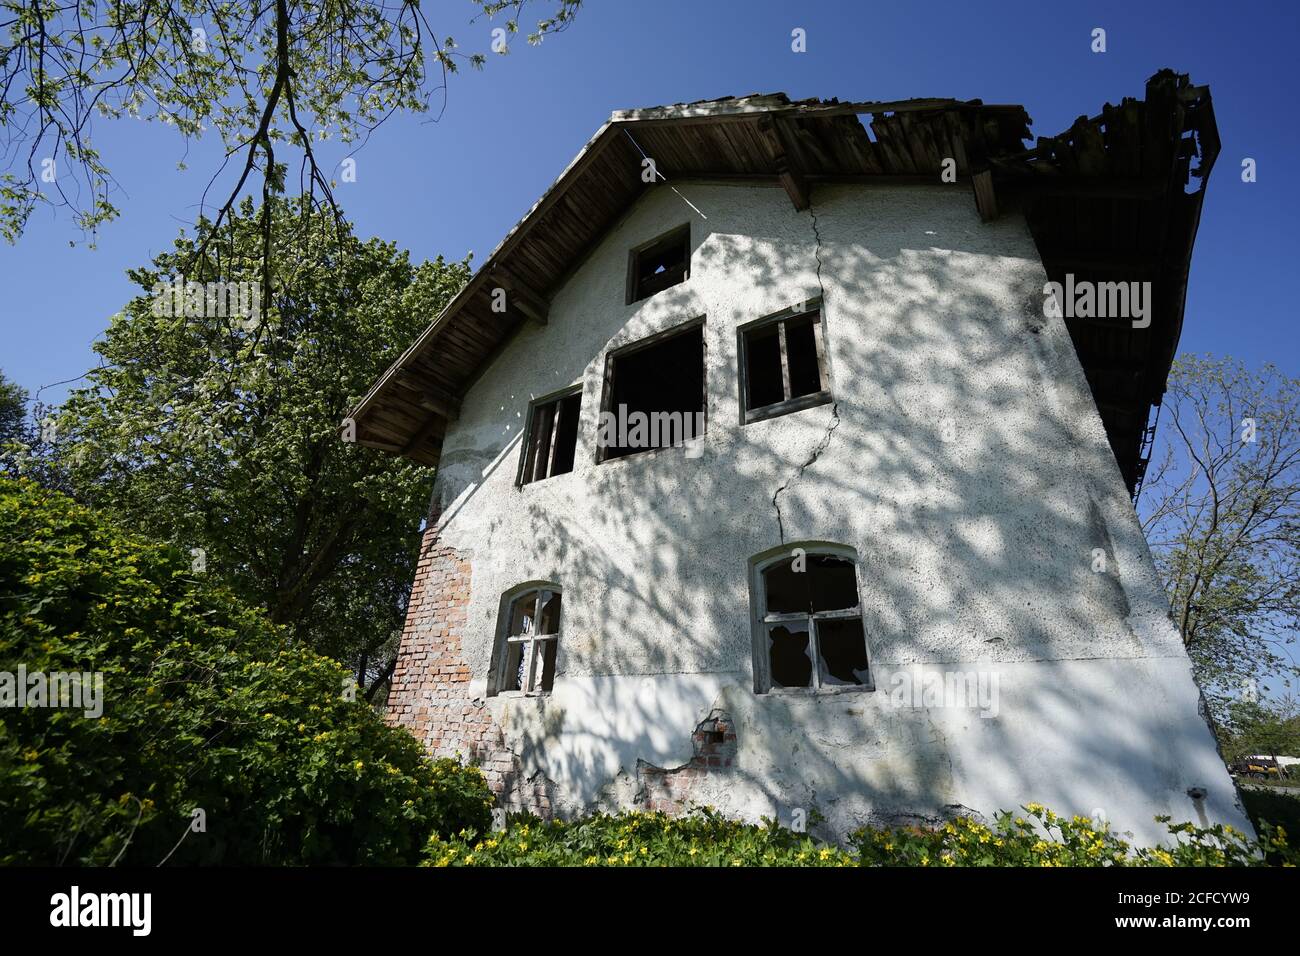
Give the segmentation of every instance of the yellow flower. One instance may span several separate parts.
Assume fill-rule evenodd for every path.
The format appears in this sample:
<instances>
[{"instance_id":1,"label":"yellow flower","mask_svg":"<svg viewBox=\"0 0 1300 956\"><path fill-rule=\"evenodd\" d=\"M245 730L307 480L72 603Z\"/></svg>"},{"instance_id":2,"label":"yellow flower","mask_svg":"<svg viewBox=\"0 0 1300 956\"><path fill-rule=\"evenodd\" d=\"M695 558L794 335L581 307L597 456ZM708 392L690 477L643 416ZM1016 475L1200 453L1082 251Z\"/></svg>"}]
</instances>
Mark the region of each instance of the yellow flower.
<instances>
[{"instance_id":1,"label":"yellow flower","mask_svg":"<svg viewBox=\"0 0 1300 956\"><path fill-rule=\"evenodd\" d=\"M590 856L585 859L584 864L589 866L598 864L598 858L595 856Z\"/></svg>"},{"instance_id":2,"label":"yellow flower","mask_svg":"<svg viewBox=\"0 0 1300 956\"><path fill-rule=\"evenodd\" d=\"M819 857L823 861L829 859L832 854L829 849L824 849L820 851Z\"/></svg>"}]
</instances>

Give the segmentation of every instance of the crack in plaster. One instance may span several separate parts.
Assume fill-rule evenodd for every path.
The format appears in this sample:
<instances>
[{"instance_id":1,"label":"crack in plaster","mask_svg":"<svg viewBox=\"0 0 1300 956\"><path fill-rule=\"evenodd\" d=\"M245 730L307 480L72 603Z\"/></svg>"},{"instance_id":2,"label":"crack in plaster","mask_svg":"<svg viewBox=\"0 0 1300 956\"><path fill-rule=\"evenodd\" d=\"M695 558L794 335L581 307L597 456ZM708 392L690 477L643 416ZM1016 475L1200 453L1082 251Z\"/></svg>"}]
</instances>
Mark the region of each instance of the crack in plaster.
<instances>
[{"instance_id":1,"label":"crack in plaster","mask_svg":"<svg viewBox=\"0 0 1300 956\"><path fill-rule=\"evenodd\" d=\"M773 493L772 503L777 515L779 542L785 544L783 518L778 499L781 494L803 475L804 471L814 463L827 448L833 433L839 424L838 402L833 402L831 407L832 421L823 439L815 449L809 459L800 466L795 474ZM816 263L816 274L822 310L825 308L825 291L822 276L822 239L816 214L810 201L808 211L815 240L814 249L814 256Z\"/></svg>"}]
</instances>

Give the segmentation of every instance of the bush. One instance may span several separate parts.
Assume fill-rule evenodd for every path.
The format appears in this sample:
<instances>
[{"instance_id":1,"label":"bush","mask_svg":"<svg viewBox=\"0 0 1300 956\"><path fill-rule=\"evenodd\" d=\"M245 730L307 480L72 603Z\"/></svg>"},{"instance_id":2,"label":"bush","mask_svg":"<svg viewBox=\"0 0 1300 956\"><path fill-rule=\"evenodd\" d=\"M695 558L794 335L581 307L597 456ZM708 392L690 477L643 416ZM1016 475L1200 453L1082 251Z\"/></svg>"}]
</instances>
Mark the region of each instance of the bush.
<instances>
[{"instance_id":1,"label":"bush","mask_svg":"<svg viewBox=\"0 0 1300 956\"><path fill-rule=\"evenodd\" d=\"M1165 848L1135 848L1077 816L1068 821L1034 803L1024 809L1032 820L1003 813L992 828L963 817L935 828L909 827L859 830L850 836L851 851L787 830L766 819L760 826L728 821L707 808L677 819L661 813L626 812L614 816L599 814L572 822L544 821L525 815L512 817L502 832L465 831L450 839L434 835L426 848L424 865L439 866L1250 866L1263 865L1265 853L1274 862L1296 863L1297 853L1285 845L1283 832L1269 830L1258 843L1229 827L1198 828L1188 824L1167 825L1173 839Z\"/></svg>"},{"instance_id":2,"label":"bush","mask_svg":"<svg viewBox=\"0 0 1300 956\"><path fill-rule=\"evenodd\" d=\"M1155 818L1166 825L1172 839L1159 847L1133 847L1109 831L1094 826L1091 820L1078 816L1066 819L1036 803L1023 808L1029 819L1008 812L1000 813L991 828L963 816L936 828L907 827L857 830L850 838L865 866L1260 866L1270 854L1273 861L1294 864L1299 854L1285 844L1285 831L1263 828L1258 842L1226 824L1203 829L1189 823L1171 824L1168 817Z\"/></svg>"},{"instance_id":3,"label":"bush","mask_svg":"<svg viewBox=\"0 0 1300 956\"><path fill-rule=\"evenodd\" d=\"M450 840L432 836L426 850L425 865L440 866L834 866L856 865L856 858L842 850L768 822L759 827L725 819L707 807L687 816L674 818L662 813L623 812L617 815L598 814L572 822L544 821L529 815L514 816L500 833L465 832Z\"/></svg>"},{"instance_id":4,"label":"bush","mask_svg":"<svg viewBox=\"0 0 1300 956\"><path fill-rule=\"evenodd\" d=\"M343 864L415 862L430 834L487 828L492 799L480 771L446 760L431 763L409 733L386 726L370 707L345 693L347 674L337 663L289 643L285 633L191 570L188 556L125 533L69 499L31 484L0 479L0 672L98 672L103 674L103 716L52 707L5 710L0 728L0 864L114 863Z\"/></svg>"}]
</instances>

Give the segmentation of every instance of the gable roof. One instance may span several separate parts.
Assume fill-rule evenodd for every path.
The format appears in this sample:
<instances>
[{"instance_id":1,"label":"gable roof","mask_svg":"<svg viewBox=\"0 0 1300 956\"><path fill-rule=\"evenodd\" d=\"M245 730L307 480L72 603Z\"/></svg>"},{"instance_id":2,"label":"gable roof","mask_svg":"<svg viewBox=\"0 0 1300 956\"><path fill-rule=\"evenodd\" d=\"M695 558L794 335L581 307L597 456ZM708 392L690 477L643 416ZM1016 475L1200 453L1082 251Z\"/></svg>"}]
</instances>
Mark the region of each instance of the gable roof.
<instances>
[{"instance_id":1,"label":"gable roof","mask_svg":"<svg viewBox=\"0 0 1300 956\"><path fill-rule=\"evenodd\" d=\"M460 399L524 322L546 322L549 297L649 185L642 178L642 157L653 155L657 171L668 181L697 177L782 185L797 209L806 208L818 183L936 183L945 157L955 158L959 177L968 182L982 219L996 218L999 200L1022 208L1051 280L1152 281L1156 308L1150 328L1138 330L1112 320L1066 319L1129 490L1139 486L1151 433L1147 425L1152 405L1160 402L1181 329L1188 268L1208 174L1220 147L1208 87L1192 86L1187 76L1163 69L1147 82L1145 101L1129 98L1028 147L1030 119L1022 106L944 99L917 99L889 102L791 101L784 93L758 95L614 112L459 292L350 413L358 443L436 466L447 425L458 413ZM492 311L492 289L507 289L507 312Z\"/></svg>"}]
</instances>

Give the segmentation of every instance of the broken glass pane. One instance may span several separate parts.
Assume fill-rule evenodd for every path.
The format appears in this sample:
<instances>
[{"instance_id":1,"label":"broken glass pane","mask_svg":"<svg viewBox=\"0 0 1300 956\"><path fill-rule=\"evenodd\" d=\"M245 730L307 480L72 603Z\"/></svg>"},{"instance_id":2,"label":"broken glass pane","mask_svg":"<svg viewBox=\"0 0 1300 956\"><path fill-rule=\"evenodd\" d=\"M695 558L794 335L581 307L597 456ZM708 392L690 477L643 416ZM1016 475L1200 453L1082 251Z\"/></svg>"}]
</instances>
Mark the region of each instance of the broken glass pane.
<instances>
[{"instance_id":1,"label":"broken glass pane","mask_svg":"<svg viewBox=\"0 0 1300 956\"><path fill-rule=\"evenodd\" d=\"M810 609L810 601L808 593L808 582L806 569L799 571L793 569L794 559L786 559L764 570L764 576L766 595L766 614L784 613L807 613ZM806 558L799 562L802 568L806 562Z\"/></svg>"},{"instance_id":2,"label":"broken glass pane","mask_svg":"<svg viewBox=\"0 0 1300 956\"><path fill-rule=\"evenodd\" d=\"M841 620L818 621L817 626L820 672L820 678L822 686L847 685L863 685L869 682L868 664L863 626L860 618Z\"/></svg>"},{"instance_id":3,"label":"broken glass pane","mask_svg":"<svg viewBox=\"0 0 1300 956\"><path fill-rule=\"evenodd\" d=\"M561 596L558 592L544 591L541 594L541 608L539 614L540 626L537 631L538 634L558 634L560 629L560 614Z\"/></svg>"},{"instance_id":4,"label":"broken glass pane","mask_svg":"<svg viewBox=\"0 0 1300 956\"><path fill-rule=\"evenodd\" d=\"M856 607L859 603L854 565L851 561L826 555L808 555L807 560L807 571L805 576L811 592L810 596L812 611L842 610Z\"/></svg>"},{"instance_id":5,"label":"broken glass pane","mask_svg":"<svg viewBox=\"0 0 1300 956\"><path fill-rule=\"evenodd\" d=\"M505 685L502 689L508 691L517 691L523 689L526 656L525 651L528 646L526 642L507 643L505 667L504 668Z\"/></svg>"},{"instance_id":6,"label":"broken glass pane","mask_svg":"<svg viewBox=\"0 0 1300 956\"><path fill-rule=\"evenodd\" d=\"M558 640L541 641L538 653L541 658L541 673L539 690L550 692L553 685L558 647Z\"/></svg>"},{"instance_id":7,"label":"broken glass pane","mask_svg":"<svg viewBox=\"0 0 1300 956\"><path fill-rule=\"evenodd\" d=\"M510 626L508 636L520 636L533 633L533 629L538 592L530 592L516 599L512 607Z\"/></svg>"},{"instance_id":8,"label":"broken glass pane","mask_svg":"<svg viewBox=\"0 0 1300 956\"><path fill-rule=\"evenodd\" d=\"M773 687L810 687L812 679L812 661L808 629L794 630L784 625L769 626L769 657Z\"/></svg>"}]
</instances>

